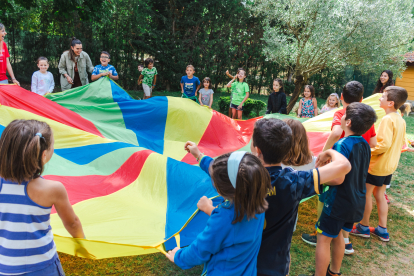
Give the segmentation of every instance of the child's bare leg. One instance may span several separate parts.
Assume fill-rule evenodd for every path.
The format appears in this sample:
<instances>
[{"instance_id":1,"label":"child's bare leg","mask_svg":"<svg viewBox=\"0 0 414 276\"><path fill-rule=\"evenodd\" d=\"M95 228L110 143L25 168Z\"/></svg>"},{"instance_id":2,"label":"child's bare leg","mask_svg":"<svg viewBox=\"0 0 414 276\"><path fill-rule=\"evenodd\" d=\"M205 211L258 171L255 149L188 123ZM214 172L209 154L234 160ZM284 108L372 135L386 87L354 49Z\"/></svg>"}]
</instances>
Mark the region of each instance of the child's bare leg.
<instances>
[{"instance_id":1,"label":"child's bare leg","mask_svg":"<svg viewBox=\"0 0 414 276\"><path fill-rule=\"evenodd\" d=\"M238 119L242 119L242 111L241 110L237 110Z\"/></svg>"},{"instance_id":2,"label":"child's bare leg","mask_svg":"<svg viewBox=\"0 0 414 276\"><path fill-rule=\"evenodd\" d=\"M348 232L344 230L342 230L343 239L344 238L349 238L349 232Z\"/></svg>"},{"instance_id":3,"label":"child's bare leg","mask_svg":"<svg viewBox=\"0 0 414 276\"><path fill-rule=\"evenodd\" d=\"M229 111L229 117L233 118L232 117L232 110L233 110L230 106Z\"/></svg>"},{"instance_id":4,"label":"child's bare leg","mask_svg":"<svg viewBox=\"0 0 414 276\"><path fill-rule=\"evenodd\" d=\"M380 187L376 187L374 191L374 196L376 200L377 204L379 221L379 225L384 228L387 228L388 205L384 196L384 193L386 189L386 185L384 185Z\"/></svg>"},{"instance_id":5,"label":"child's bare leg","mask_svg":"<svg viewBox=\"0 0 414 276\"><path fill-rule=\"evenodd\" d=\"M338 236L332 240L332 259L331 263L330 270L335 273L339 273L340 271L342 261L344 256L345 248L344 238L342 234L342 233L347 231L341 231Z\"/></svg>"},{"instance_id":6,"label":"child's bare leg","mask_svg":"<svg viewBox=\"0 0 414 276\"><path fill-rule=\"evenodd\" d=\"M316 255L316 259L315 276L324 276L326 275L330 260L330 244L332 240L333 239L322 234L318 233L317 236ZM343 241L342 234L341 236L341 237ZM344 251L344 247L343 245L343 249Z\"/></svg>"},{"instance_id":7,"label":"child's bare leg","mask_svg":"<svg viewBox=\"0 0 414 276\"><path fill-rule=\"evenodd\" d=\"M232 108L232 118L235 119L236 117L236 109Z\"/></svg>"},{"instance_id":8,"label":"child's bare leg","mask_svg":"<svg viewBox=\"0 0 414 276\"><path fill-rule=\"evenodd\" d=\"M372 197L373 191L376 186L366 183L366 201L364 214L363 218L360 223L365 226L369 226L369 221L372 210ZM385 200L384 196L383 197Z\"/></svg>"}]
</instances>

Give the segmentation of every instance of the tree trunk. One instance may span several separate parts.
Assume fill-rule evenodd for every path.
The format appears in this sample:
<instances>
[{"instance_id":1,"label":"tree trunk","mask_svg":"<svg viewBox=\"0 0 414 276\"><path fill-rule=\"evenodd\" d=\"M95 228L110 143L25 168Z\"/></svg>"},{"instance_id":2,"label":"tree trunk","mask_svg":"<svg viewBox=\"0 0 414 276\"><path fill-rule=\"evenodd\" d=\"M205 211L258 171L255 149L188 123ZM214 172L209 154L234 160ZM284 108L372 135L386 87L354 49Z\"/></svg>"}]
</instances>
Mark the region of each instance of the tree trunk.
<instances>
[{"instance_id":1,"label":"tree trunk","mask_svg":"<svg viewBox=\"0 0 414 276\"><path fill-rule=\"evenodd\" d=\"M307 80L305 80L304 76L301 74L297 74L296 77L295 84L295 88L291 98L287 107L287 114L289 114L298 99L301 92Z\"/></svg>"}]
</instances>

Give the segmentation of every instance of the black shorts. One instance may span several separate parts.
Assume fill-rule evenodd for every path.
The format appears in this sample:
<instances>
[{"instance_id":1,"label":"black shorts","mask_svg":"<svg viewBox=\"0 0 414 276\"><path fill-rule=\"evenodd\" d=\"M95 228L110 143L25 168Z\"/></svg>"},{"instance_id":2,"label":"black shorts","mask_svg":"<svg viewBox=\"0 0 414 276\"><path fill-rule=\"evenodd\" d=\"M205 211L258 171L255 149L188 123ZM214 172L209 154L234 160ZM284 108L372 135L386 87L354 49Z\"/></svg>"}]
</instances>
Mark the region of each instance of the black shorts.
<instances>
[{"instance_id":1,"label":"black shorts","mask_svg":"<svg viewBox=\"0 0 414 276\"><path fill-rule=\"evenodd\" d=\"M354 222L346 222L338 220L327 215L326 213L322 212L320 217L318 221L315 226L317 232L322 234L327 237L336 238L339 234L341 230L344 230L348 232L351 232L352 228L353 228Z\"/></svg>"},{"instance_id":2,"label":"black shorts","mask_svg":"<svg viewBox=\"0 0 414 276\"><path fill-rule=\"evenodd\" d=\"M383 186L384 185L389 185L391 181L392 175L393 174L391 174L387 176L379 176L371 175L369 172L366 179L366 183L379 187Z\"/></svg>"},{"instance_id":3,"label":"black shorts","mask_svg":"<svg viewBox=\"0 0 414 276\"><path fill-rule=\"evenodd\" d=\"M238 105L232 104L231 103L230 108L232 108L238 110L243 111L243 105L240 110L238 107Z\"/></svg>"}]
</instances>

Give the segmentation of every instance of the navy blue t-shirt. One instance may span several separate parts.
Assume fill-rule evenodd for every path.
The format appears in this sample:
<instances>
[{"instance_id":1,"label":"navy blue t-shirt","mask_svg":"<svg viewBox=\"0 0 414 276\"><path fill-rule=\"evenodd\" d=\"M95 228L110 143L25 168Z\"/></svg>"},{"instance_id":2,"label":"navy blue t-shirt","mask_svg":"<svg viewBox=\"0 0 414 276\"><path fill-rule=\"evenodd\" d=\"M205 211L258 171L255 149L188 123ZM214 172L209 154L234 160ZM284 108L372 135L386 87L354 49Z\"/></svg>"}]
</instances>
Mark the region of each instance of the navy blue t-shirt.
<instances>
[{"instance_id":1,"label":"navy blue t-shirt","mask_svg":"<svg viewBox=\"0 0 414 276\"><path fill-rule=\"evenodd\" d=\"M299 204L301 200L319 193L322 189L320 182L319 173L318 169L306 171L296 171L289 167L282 169L282 167L277 166L266 168L270 175L272 188L266 199L270 205L265 213L265 223L262 237L262 241L258 257L257 269L259 274L285 276L289 273L290 255L290 247Z\"/></svg>"},{"instance_id":2,"label":"navy blue t-shirt","mask_svg":"<svg viewBox=\"0 0 414 276\"><path fill-rule=\"evenodd\" d=\"M332 148L346 157L351 164L352 168L350 172L345 177L344 181L341 185L331 186L324 196L324 203L323 212L329 216L338 220L348 222L357 222L362 219L365 207L366 181L371 155L371 150L369 145L365 139L361 136L349 136L339 140Z\"/></svg>"},{"instance_id":3,"label":"navy blue t-shirt","mask_svg":"<svg viewBox=\"0 0 414 276\"><path fill-rule=\"evenodd\" d=\"M197 90L198 85L200 85L200 81L197 77L193 76L190 80L187 76L183 76L180 83L184 83L183 84L184 93L189 97L191 97L195 96L196 88Z\"/></svg>"}]
</instances>

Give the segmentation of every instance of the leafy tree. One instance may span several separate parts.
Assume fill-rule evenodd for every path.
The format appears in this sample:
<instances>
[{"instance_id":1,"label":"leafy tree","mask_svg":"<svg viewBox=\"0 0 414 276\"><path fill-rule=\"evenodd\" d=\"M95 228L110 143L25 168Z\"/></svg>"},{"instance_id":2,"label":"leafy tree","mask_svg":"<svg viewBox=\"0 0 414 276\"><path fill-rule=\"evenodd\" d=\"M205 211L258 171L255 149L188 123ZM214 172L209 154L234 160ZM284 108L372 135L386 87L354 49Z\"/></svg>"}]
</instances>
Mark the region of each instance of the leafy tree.
<instances>
[{"instance_id":1,"label":"leafy tree","mask_svg":"<svg viewBox=\"0 0 414 276\"><path fill-rule=\"evenodd\" d=\"M408 45L414 34L413 21L411 13L414 4L412 0L369 0L365 1L355 0L346 0L342 1L332 0L282 0L278 1L268 0L251 1L249 5L256 15L261 15L265 18L264 37L266 44L264 52L268 58L294 71L295 79L295 89L288 105L288 112L292 109L304 86L309 80L311 76L326 68L333 70L343 70L347 64L358 66L362 73L376 72L386 69L400 72L405 66L402 56L407 50Z\"/></svg>"}]
</instances>

